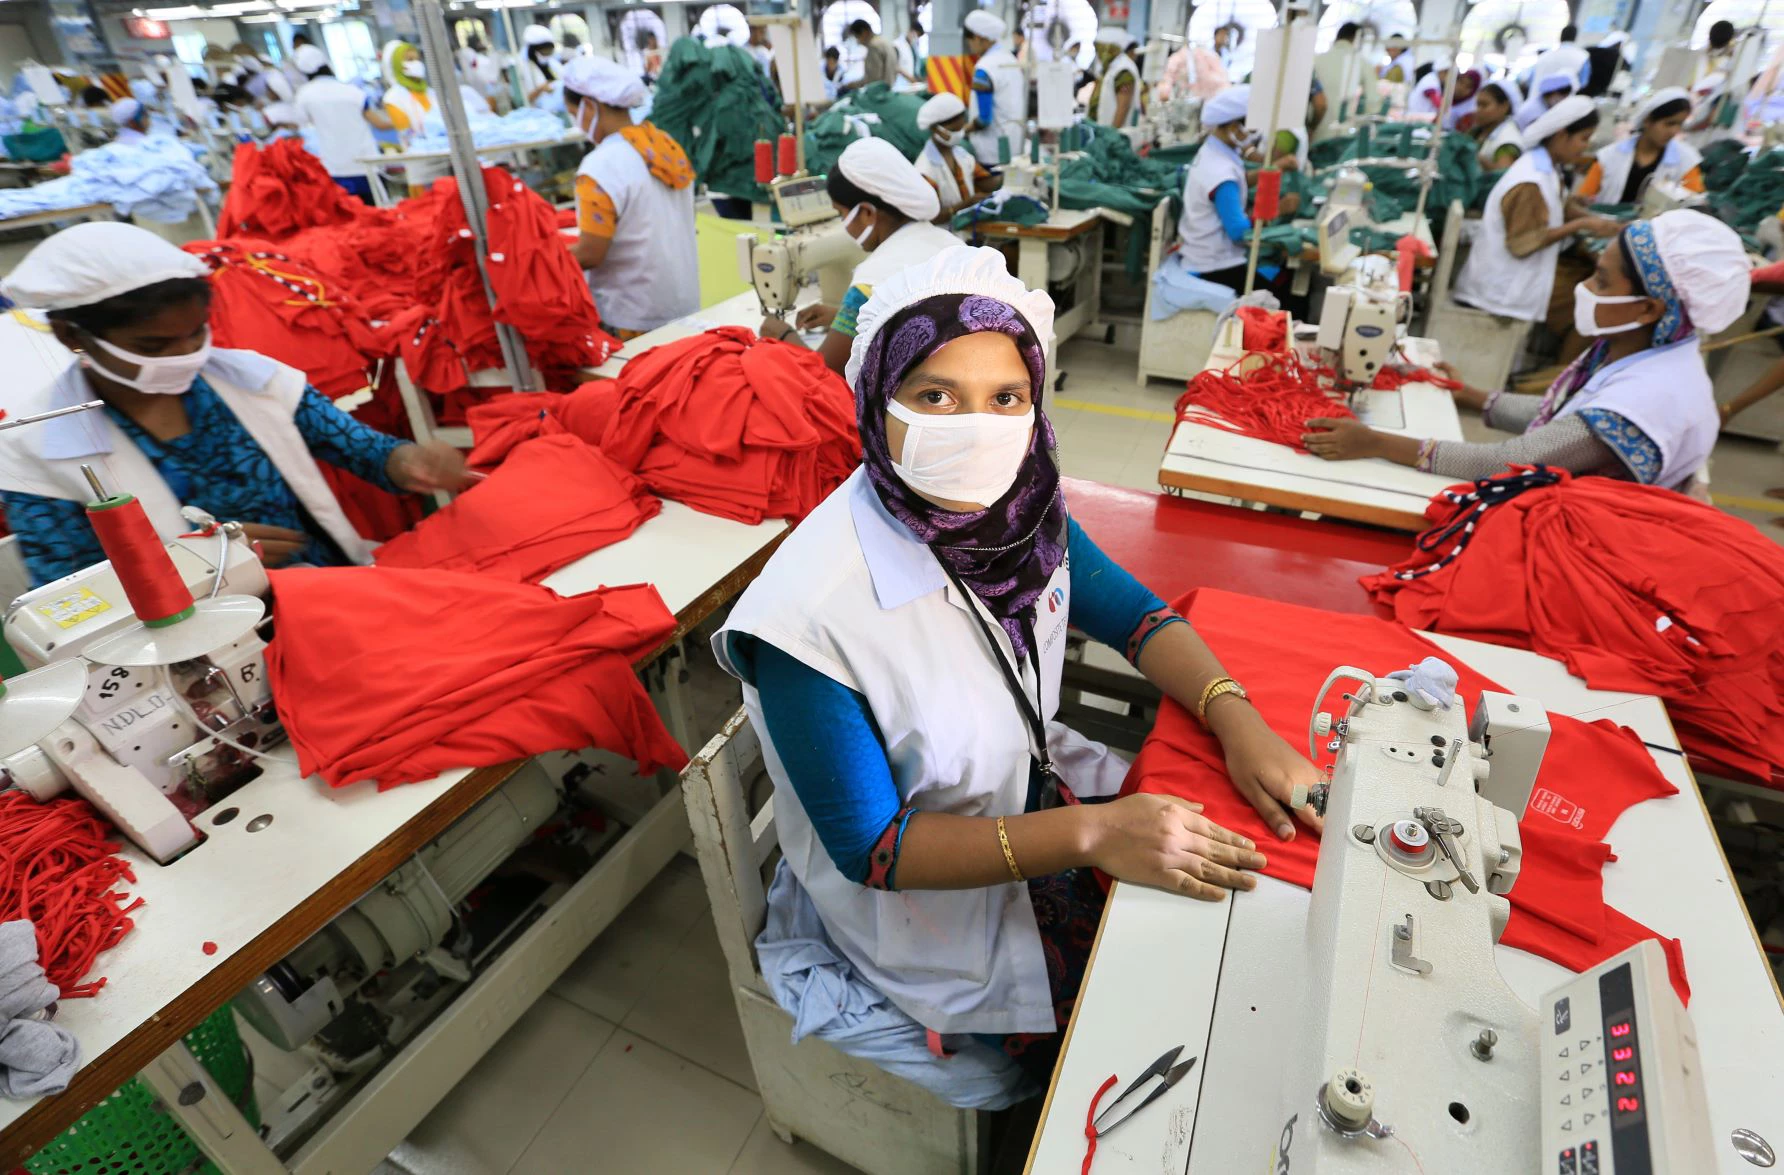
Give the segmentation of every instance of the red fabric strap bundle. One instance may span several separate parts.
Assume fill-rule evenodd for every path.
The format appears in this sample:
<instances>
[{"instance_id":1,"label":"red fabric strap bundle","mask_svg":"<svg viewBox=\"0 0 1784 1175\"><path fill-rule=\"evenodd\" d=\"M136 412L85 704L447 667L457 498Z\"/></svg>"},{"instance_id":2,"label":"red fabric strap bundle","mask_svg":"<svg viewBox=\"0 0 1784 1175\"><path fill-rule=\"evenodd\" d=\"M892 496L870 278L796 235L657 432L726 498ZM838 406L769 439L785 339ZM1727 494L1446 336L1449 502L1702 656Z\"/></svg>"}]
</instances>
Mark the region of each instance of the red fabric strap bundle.
<instances>
[{"instance_id":1,"label":"red fabric strap bundle","mask_svg":"<svg viewBox=\"0 0 1784 1175\"><path fill-rule=\"evenodd\" d=\"M1520 827L1524 851L1521 874L1509 895L1513 913L1501 941L1580 971L1646 938L1660 938L1681 1000L1689 996L1680 947L1603 904L1601 869L1614 856L1602 839L1621 812L1636 802L1676 794L1635 733L1608 721L1586 723L1552 713L1551 738L1528 810ZM1464 704L1471 705L1481 689L1506 690L1392 621L1322 611L1203 588L1176 604L1230 672L1248 685L1254 702L1273 730L1297 747L1304 747L1313 696L1333 667L1350 663L1384 673L1438 655L1458 670ZM1294 840L1281 842L1228 780L1221 744L1184 709L1167 700L1123 788L1181 796L1202 803L1205 817L1254 839L1269 861L1263 873L1303 887L1312 883L1319 847L1318 836L1298 827Z\"/></svg>"},{"instance_id":2,"label":"red fabric strap bundle","mask_svg":"<svg viewBox=\"0 0 1784 1175\"><path fill-rule=\"evenodd\" d=\"M666 730L632 668L675 632L676 622L653 587L634 584L565 599L542 587L450 571L377 568L312 568L271 571L276 633L265 654L274 701L305 774L319 773L333 787L373 778L381 789L432 777L450 768L490 766L553 750L599 747L635 760L642 774L685 766L686 756Z\"/></svg>"},{"instance_id":3,"label":"red fabric strap bundle","mask_svg":"<svg viewBox=\"0 0 1784 1175\"><path fill-rule=\"evenodd\" d=\"M515 448L486 482L476 485L408 532L377 548L374 554L378 566L476 572L532 584L586 554L626 538L661 509L661 503L633 476L577 437L562 433L529 440Z\"/></svg>"},{"instance_id":4,"label":"red fabric strap bundle","mask_svg":"<svg viewBox=\"0 0 1784 1175\"><path fill-rule=\"evenodd\" d=\"M1558 660L1596 689L1652 693L1664 698L1684 746L1694 759L1717 770L1769 781L1784 769L1784 551L1739 518L1670 490L1602 477L1574 478L1561 471L1558 484L1529 490L1482 513L1460 555L1432 574L1400 578L1434 563L1438 555L1422 551L1362 584L1405 625L1535 650ZM1438 495L1425 510L1435 534L1467 508Z\"/></svg>"},{"instance_id":5,"label":"red fabric strap bundle","mask_svg":"<svg viewBox=\"0 0 1784 1175\"><path fill-rule=\"evenodd\" d=\"M1427 368L1384 366L1377 373L1370 386L1375 390L1394 391L1408 384L1423 383L1453 391L1463 386L1461 381L1450 378Z\"/></svg>"},{"instance_id":6,"label":"red fabric strap bundle","mask_svg":"<svg viewBox=\"0 0 1784 1175\"><path fill-rule=\"evenodd\" d=\"M101 953L116 945L135 925L129 914L144 903L113 888L117 883L137 880L129 863L117 856L111 828L85 800L67 797L40 804L21 790L0 791L0 923L24 918L34 924L41 966L65 999L92 997L107 983L105 978L83 983Z\"/></svg>"},{"instance_id":7,"label":"red fabric strap bundle","mask_svg":"<svg viewBox=\"0 0 1784 1175\"><path fill-rule=\"evenodd\" d=\"M1203 370L1192 377L1176 405L1177 419L1306 451L1301 442L1308 420L1319 417L1348 418L1355 416L1343 399L1322 382L1323 369L1306 367L1291 349L1260 363L1254 354L1223 370ZM1255 364L1249 371L1238 371L1246 363ZM1248 350L1251 330L1247 325Z\"/></svg>"},{"instance_id":8,"label":"red fabric strap bundle","mask_svg":"<svg viewBox=\"0 0 1784 1175\"><path fill-rule=\"evenodd\" d=\"M1269 310L1258 306L1244 305L1236 308L1233 315L1242 323L1244 349L1251 352L1281 352L1287 350L1289 317L1286 312Z\"/></svg>"}]
</instances>

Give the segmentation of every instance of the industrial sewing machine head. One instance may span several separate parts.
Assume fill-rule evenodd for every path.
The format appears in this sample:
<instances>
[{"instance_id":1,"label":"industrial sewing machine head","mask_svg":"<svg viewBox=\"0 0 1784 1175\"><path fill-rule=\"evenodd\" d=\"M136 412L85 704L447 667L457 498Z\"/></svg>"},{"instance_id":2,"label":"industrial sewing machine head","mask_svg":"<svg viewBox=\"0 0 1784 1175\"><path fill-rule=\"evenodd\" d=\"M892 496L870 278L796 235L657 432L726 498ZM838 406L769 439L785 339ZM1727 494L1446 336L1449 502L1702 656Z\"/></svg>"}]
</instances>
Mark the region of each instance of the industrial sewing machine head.
<instances>
[{"instance_id":1,"label":"industrial sewing machine head","mask_svg":"<svg viewBox=\"0 0 1784 1175\"><path fill-rule=\"evenodd\" d=\"M259 628L269 580L238 525L219 525L198 511L183 511L196 532L165 545L167 565L151 569L168 614L140 617L135 607L145 561L162 547L132 498L107 495L94 478L97 501L88 508L136 509L133 549L116 550L116 532L99 529L111 558L26 593L11 603L4 619L5 639L34 672L14 680L61 682L58 705L9 712L0 739L0 772L32 797L46 801L73 787L148 855L165 864L197 842L189 819L258 774L251 755L285 740L271 701Z\"/></svg>"},{"instance_id":2,"label":"industrial sewing machine head","mask_svg":"<svg viewBox=\"0 0 1784 1175\"><path fill-rule=\"evenodd\" d=\"M738 237L740 271L753 286L767 315L783 315L792 309L809 275L818 274L823 299L832 306L840 303L855 265L865 256L860 245L850 237L830 198L823 176L785 176L774 181L770 188L784 229L767 239L751 233Z\"/></svg>"},{"instance_id":3,"label":"industrial sewing machine head","mask_svg":"<svg viewBox=\"0 0 1784 1175\"><path fill-rule=\"evenodd\" d=\"M1663 956L1653 942L1617 956L1552 991L1532 1010L1501 978L1494 954L1523 858L1518 826L1547 745L1550 727L1541 706L1528 699L1482 691L1469 721L1458 697L1447 710L1430 704L1415 685L1347 667L1335 670L1322 689L1308 735L1314 755L1336 754L1323 798L1325 825L1308 914L1303 1002L1306 1017L1285 1067L1284 1107L1272 1170L1303 1174L1401 1169L1409 1153L1422 1171L1454 1174L1559 1171L1566 1175L1669 1172L1680 1175L1711 1170L1704 1096L1690 1023L1669 984ZM1322 709L1327 694L1341 681L1355 682L1343 708Z\"/></svg>"},{"instance_id":4,"label":"industrial sewing machine head","mask_svg":"<svg viewBox=\"0 0 1784 1175\"><path fill-rule=\"evenodd\" d=\"M1339 281L1326 290L1316 341L1337 376L1338 386L1347 392L1368 388L1391 355L1401 326L1410 316L1410 295L1399 288L1395 262L1381 255L1353 255ZM1322 241L1326 222L1322 219Z\"/></svg>"}]
</instances>

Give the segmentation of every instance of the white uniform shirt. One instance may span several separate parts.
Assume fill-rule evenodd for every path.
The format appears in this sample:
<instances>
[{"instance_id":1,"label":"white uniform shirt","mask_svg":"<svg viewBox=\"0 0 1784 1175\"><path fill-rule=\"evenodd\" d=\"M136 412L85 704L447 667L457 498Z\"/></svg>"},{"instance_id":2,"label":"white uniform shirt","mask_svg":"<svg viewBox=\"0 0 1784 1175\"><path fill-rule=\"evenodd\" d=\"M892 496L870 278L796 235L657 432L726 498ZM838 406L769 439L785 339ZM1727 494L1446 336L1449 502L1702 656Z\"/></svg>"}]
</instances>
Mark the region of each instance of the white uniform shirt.
<instances>
[{"instance_id":1,"label":"white uniform shirt","mask_svg":"<svg viewBox=\"0 0 1784 1175\"><path fill-rule=\"evenodd\" d=\"M971 133L968 140L980 162L989 168L1000 165L998 141L1001 136L1008 139L1011 159L1021 158L1025 150L1025 133L1027 106L1027 80L1020 63L1008 47L1000 43L988 50L974 65L975 72L983 71L992 83L993 109L991 125ZM971 94L971 110L976 118L979 95L976 91Z\"/></svg>"},{"instance_id":2,"label":"white uniform shirt","mask_svg":"<svg viewBox=\"0 0 1784 1175\"><path fill-rule=\"evenodd\" d=\"M1693 335L1677 343L1644 350L1599 368L1557 414L1558 419L1591 407L1614 412L1641 430L1660 450L1664 464L1654 484L1677 489L1706 465L1719 434L1720 418L1712 384L1699 349L1699 338Z\"/></svg>"},{"instance_id":3,"label":"white uniform shirt","mask_svg":"<svg viewBox=\"0 0 1784 1175\"><path fill-rule=\"evenodd\" d=\"M1632 133L1598 153L1597 160L1601 169L1601 181L1596 199L1598 203L1613 204L1621 203L1623 190L1634 166L1635 149L1639 134ZM1678 185L1701 161L1703 154L1681 136L1675 136L1667 145L1660 160L1650 176L1650 181Z\"/></svg>"},{"instance_id":4,"label":"white uniform shirt","mask_svg":"<svg viewBox=\"0 0 1784 1175\"><path fill-rule=\"evenodd\" d=\"M971 152L964 146L958 144L944 149L932 136L914 162L919 173L937 189L941 205L944 211L976 198L976 194L971 188L977 162ZM969 190L962 191L944 153L950 154Z\"/></svg>"},{"instance_id":5,"label":"white uniform shirt","mask_svg":"<svg viewBox=\"0 0 1784 1175\"><path fill-rule=\"evenodd\" d=\"M1095 121L1101 126L1114 127L1118 104L1117 88L1122 77L1130 78L1133 84L1130 91L1130 102L1126 125L1134 125L1137 121L1140 109L1139 71L1131 58L1125 52L1112 59L1106 70L1098 92L1096 107L1092 113Z\"/></svg>"},{"instance_id":6,"label":"white uniform shirt","mask_svg":"<svg viewBox=\"0 0 1784 1175\"><path fill-rule=\"evenodd\" d=\"M1509 147L1516 148L1521 155L1523 151L1522 136L1514 117L1507 116L1485 138L1477 154L1483 166L1491 166L1496 155L1502 148Z\"/></svg>"},{"instance_id":7,"label":"white uniform shirt","mask_svg":"<svg viewBox=\"0 0 1784 1175\"><path fill-rule=\"evenodd\" d=\"M1213 203L1212 192L1224 182L1237 182L1242 197L1247 189L1243 160L1231 146L1209 134L1185 176L1182 213L1178 225L1179 250L1188 271L1197 275L1245 264L1248 255L1246 247L1228 236Z\"/></svg>"},{"instance_id":8,"label":"white uniform shirt","mask_svg":"<svg viewBox=\"0 0 1784 1175\"><path fill-rule=\"evenodd\" d=\"M1455 298L1467 305L1507 317L1533 322L1545 316L1554 281L1557 258L1566 241L1558 241L1521 259L1508 252L1502 201L1514 187L1529 183L1537 183L1547 204L1549 228L1557 228L1563 223L1564 207L1558 174L1546 148L1538 147L1524 153L1502 176L1491 191L1471 251L1452 287Z\"/></svg>"},{"instance_id":9,"label":"white uniform shirt","mask_svg":"<svg viewBox=\"0 0 1784 1175\"><path fill-rule=\"evenodd\" d=\"M313 148L332 177L366 176L369 166L356 160L375 155L379 152L371 127L364 117L369 100L358 88L332 77L316 77L305 83L295 96L294 105L300 126L313 128Z\"/></svg>"},{"instance_id":10,"label":"white uniform shirt","mask_svg":"<svg viewBox=\"0 0 1784 1175\"><path fill-rule=\"evenodd\" d=\"M652 176L643 157L618 133L609 135L583 157L578 173L592 178L614 203L617 227L601 265L584 272L603 322L625 330L648 331L700 309L693 185L674 190Z\"/></svg>"}]
</instances>

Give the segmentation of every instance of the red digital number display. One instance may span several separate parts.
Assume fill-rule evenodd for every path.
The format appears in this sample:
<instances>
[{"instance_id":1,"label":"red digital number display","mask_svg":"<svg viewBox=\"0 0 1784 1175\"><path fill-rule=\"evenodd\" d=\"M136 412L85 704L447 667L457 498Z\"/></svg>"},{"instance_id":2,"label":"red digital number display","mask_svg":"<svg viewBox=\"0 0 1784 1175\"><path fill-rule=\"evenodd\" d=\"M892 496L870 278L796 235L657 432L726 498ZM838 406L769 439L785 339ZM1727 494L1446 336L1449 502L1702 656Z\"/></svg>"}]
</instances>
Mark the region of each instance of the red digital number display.
<instances>
[{"instance_id":1,"label":"red digital number display","mask_svg":"<svg viewBox=\"0 0 1784 1175\"><path fill-rule=\"evenodd\" d=\"M1619 1096L1616 1100L1616 1109L1620 1112L1632 1113L1641 1110L1640 1102L1638 1097L1632 1096Z\"/></svg>"},{"instance_id":2,"label":"red digital number display","mask_svg":"<svg viewBox=\"0 0 1784 1175\"><path fill-rule=\"evenodd\" d=\"M1632 1071L1619 1071L1614 1074L1614 1079L1616 1084L1626 1086L1632 1086L1636 1084L1636 1074Z\"/></svg>"},{"instance_id":3,"label":"red digital number display","mask_svg":"<svg viewBox=\"0 0 1784 1175\"><path fill-rule=\"evenodd\" d=\"M1631 1025L1626 1021L1611 1026L1610 1031L1611 1036L1615 1038L1627 1037L1631 1031Z\"/></svg>"},{"instance_id":4,"label":"red digital number display","mask_svg":"<svg viewBox=\"0 0 1784 1175\"><path fill-rule=\"evenodd\" d=\"M1614 1061L1619 1062L1624 1062L1630 1060L1634 1054L1634 1049L1630 1046L1621 1046L1613 1050L1612 1055Z\"/></svg>"}]
</instances>

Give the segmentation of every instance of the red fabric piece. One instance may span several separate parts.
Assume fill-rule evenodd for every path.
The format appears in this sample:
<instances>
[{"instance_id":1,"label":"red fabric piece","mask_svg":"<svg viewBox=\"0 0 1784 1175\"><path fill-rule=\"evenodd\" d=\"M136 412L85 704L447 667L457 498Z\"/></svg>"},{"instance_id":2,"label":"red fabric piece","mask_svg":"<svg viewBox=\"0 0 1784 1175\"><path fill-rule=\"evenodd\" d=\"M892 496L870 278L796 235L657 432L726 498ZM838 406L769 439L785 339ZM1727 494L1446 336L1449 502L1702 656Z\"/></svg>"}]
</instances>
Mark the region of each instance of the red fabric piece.
<instances>
[{"instance_id":1,"label":"red fabric piece","mask_svg":"<svg viewBox=\"0 0 1784 1175\"><path fill-rule=\"evenodd\" d=\"M1263 224L1275 219L1280 211L1280 196L1282 173L1275 168L1267 168L1259 172L1253 203L1253 219Z\"/></svg>"},{"instance_id":2,"label":"red fabric piece","mask_svg":"<svg viewBox=\"0 0 1784 1175\"><path fill-rule=\"evenodd\" d=\"M1512 914L1500 941L1504 945L1539 955L1576 972L1581 972L1647 939L1657 940L1666 956L1669 978L1682 1003L1689 1006L1690 988L1681 945L1677 939L1667 938L1609 906L1604 907L1605 923L1600 937L1595 940L1584 939L1514 904Z\"/></svg>"},{"instance_id":3,"label":"red fabric piece","mask_svg":"<svg viewBox=\"0 0 1784 1175\"><path fill-rule=\"evenodd\" d=\"M1604 719L1590 724L1552 713L1551 737L1529 809L1519 827L1524 844L1522 873L1510 895L1518 946L1579 970L1629 945L1617 937L1632 924L1603 905L1600 869L1611 853L1601 839L1623 810L1635 803L1676 793L1633 733ZM1385 672L1437 655L1457 669L1463 698L1474 699L1481 689L1507 691L1421 637L1392 622L1371 617L1333 613L1203 588L1175 603L1231 673L1249 686L1253 702L1273 729L1296 747L1305 747L1310 703L1331 669L1346 663ZM1311 886L1319 847L1319 837L1299 827L1293 841L1281 842L1228 781L1221 744L1184 709L1167 700L1122 789L1178 795L1202 803L1206 817L1254 839L1268 860L1264 873L1300 886ZM1553 797L1539 806L1538 793Z\"/></svg>"},{"instance_id":4,"label":"red fabric piece","mask_svg":"<svg viewBox=\"0 0 1784 1175\"><path fill-rule=\"evenodd\" d=\"M661 504L639 481L580 439L566 434L535 438L518 446L494 473L407 532L378 548L373 554L378 566L474 572L532 584L588 553L624 539L661 510Z\"/></svg>"},{"instance_id":5,"label":"red fabric piece","mask_svg":"<svg viewBox=\"0 0 1784 1175\"><path fill-rule=\"evenodd\" d=\"M1283 352L1287 347L1288 316L1284 313L1250 305L1238 307L1233 314L1243 325L1243 347L1251 352Z\"/></svg>"},{"instance_id":6,"label":"red fabric piece","mask_svg":"<svg viewBox=\"0 0 1784 1175\"><path fill-rule=\"evenodd\" d=\"M315 225L348 223L358 218L367 207L333 181L320 159L308 152L300 139L278 139L263 148L251 143L239 144L232 161L232 179L218 218L218 230L226 237L242 236L280 238Z\"/></svg>"},{"instance_id":7,"label":"red fabric piece","mask_svg":"<svg viewBox=\"0 0 1784 1175\"><path fill-rule=\"evenodd\" d=\"M563 599L545 588L451 571L359 567L272 570L275 634L265 653L276 708L306 775L318 773L333 787L373 778L381 789L430 778L449 768L491 766L553 750L601 747L637 761L641 774L684 767L687 757L667 731L632 668L673 633L677 624L652 586L634 584Z\"/></svg>"},{"instance_id":8,"label":"red fabric piece","mask_svg":"<svg viewBox=\"0 0 1784 1175\"><path fill-rule=\"evenodd\" d=\"M1192 377L1176 405L1177 420L1284 445L1303 452L1307 421L1317 417L1350 418L1355 416L1342 395L1333 391L1329 369L1305 366L1291 350L1276 358L1259 363L1252 342L1252 325L1246 323L1246 345L1249 355L1229 368L1202 370Z\"/></svg>"},{"instance_id":9,"label":"red fabric piece","mask_svg":"<svg viewBox=\"0 0 1784 1175\"><path fill-rule=\"evenodd\" d=\"M1408 580L1398 576L1435 562L1423 551L1361 583L1406 626L1526 648L1559 660L1594 688L1656 694L1664 698L1683 745L1694 759L1715 769L1770 782L1784 768L1784 549L1764 538L1751 524L1673 491L1601 477L1574 478L1563 471L1557 484L1524 492L1482 514L1462 554L1437 572ZM1425 512L1435 528L1446 526L1460 508L1438 495Z\"/></svg>"}]
</instances>

